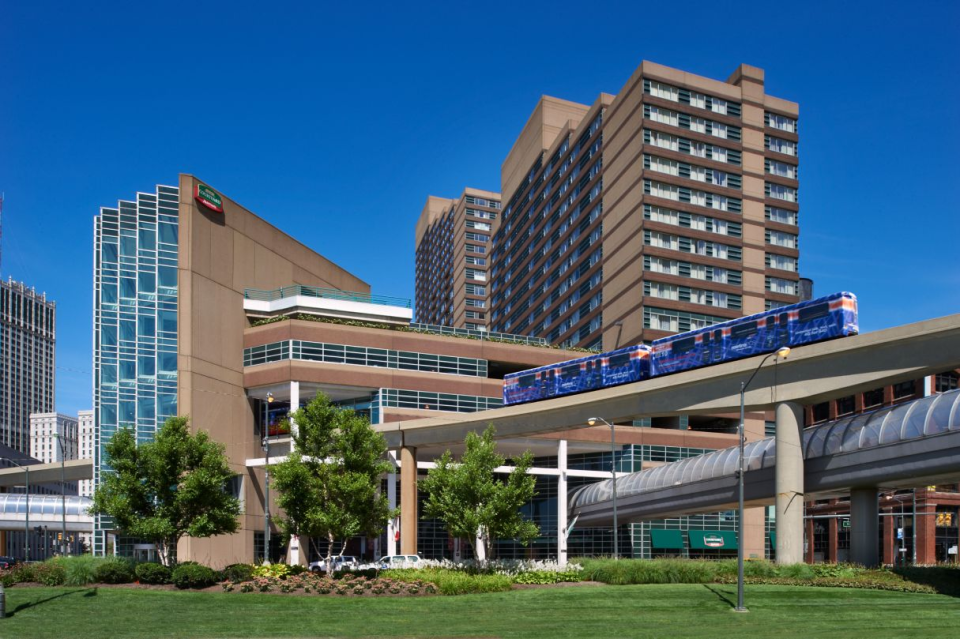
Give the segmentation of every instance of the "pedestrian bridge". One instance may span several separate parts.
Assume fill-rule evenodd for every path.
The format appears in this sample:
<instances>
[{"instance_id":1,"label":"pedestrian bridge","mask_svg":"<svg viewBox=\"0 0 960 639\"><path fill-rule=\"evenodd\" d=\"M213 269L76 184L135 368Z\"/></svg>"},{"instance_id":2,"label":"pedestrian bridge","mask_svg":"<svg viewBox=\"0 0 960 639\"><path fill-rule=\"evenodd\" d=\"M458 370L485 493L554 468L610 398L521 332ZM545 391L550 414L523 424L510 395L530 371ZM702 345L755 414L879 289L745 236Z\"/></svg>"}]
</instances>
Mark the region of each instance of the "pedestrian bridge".
<instances>
[{"instance_id":1,"label":"pedestrian bridge","mask_svg":"<svg viewBox=\"0 0 960 639\"><path fill-rule=\"evenodd\" d=\"M66 507L66 529L70 532L89 532L93 530L93 518L88 512L92 502L89 498L77 496L41 495L30 494L29 499L29 527L38 526L60 529L64 525L63 509L64 503ZM24 530L27 518L27 494L5 493L0 495L0 530Z\"/></svg>"},{"instance_id":2,"label":"pedestrian bridge","mask_svg":"<svg viewBox=\"0 0 960 639\"><path fill-rule=\"evenodd\" d=\"M803 430L802 439L804 500L816 499L854 494L860 489L906 488L954 482L960 473L960 389L867 413L848 417ZM738 496L739 447L733 447L618 477L616 481L617 513L621 521L665 518L686 514L736 508ZM772 505L775 499L776 438L748 442L744 448L744 499L747 506ZM570 517L576 516L578 526L609 525L613 520L612 479L579 488L570 498Z\"/></svg>"}]
</instances>

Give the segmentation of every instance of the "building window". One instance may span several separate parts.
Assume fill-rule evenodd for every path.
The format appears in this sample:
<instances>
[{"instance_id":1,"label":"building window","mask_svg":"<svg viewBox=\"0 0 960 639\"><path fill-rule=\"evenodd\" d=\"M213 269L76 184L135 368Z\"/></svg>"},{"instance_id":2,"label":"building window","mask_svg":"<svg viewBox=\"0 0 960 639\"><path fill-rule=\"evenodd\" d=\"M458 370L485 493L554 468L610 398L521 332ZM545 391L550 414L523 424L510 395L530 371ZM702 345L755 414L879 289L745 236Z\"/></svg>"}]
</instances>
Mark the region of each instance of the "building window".
<instances>
[{"instance_id":1,"label":"building window","mask_svg":"<svg viewBox=\"0 0 960 639\"><path fill-rule=\"evenodd\" d=\"M797 156L797 145L795 142L770 136L765 136L766 143L766 147L771 151L795 157Z\"/></svg>"},{"instance_id":2,"label":"building window","mask_svg":"<svg viewBox=\"0 0 960 639\"><path fill-rule=\"evenodd\" d=\"M798 243L796 235L777 231L768 230L766 233L766 237L767 243L776 246L793 249L796 249Z\"/></svg>"},{"instance_id":3,"label":"building window","mask_svg":"<svg viewBox=\"0 0 960 639\"><path fill-rule=\"evenodd\" d=\"M797 224L797 212L775 207L765 207L766 219L770 221L785 224L796 226Z\"/></svg>"},{"instance_id":4,"label":"building window","mask_svg":"<svg viewBox=\"0 0 960 639\"><path fill-rule=\"evenodd\" d=\"M795 119L773 113L767 112L765 116L766 123L769 127L792 133L795 133L797 129L797 122Z\"/></svg>"},{"instance_id":5,"label":"building window","mask_svg":"<svg viewBox=\"0 0 960 639\"><path fill-rule=\"evenodd\" d=\"M868 391L863 393L864 408L866 409L882 405L884 400L884 392L883 388L881 388Z\"/></svg>"},{"instance_id":6,"label":"building window","mask_svg":"<svg viewBox=\"0 0 960 639\"><path fill-rule=\"evenodd\" d=\"M797 282L773 277L766 277L766 290L775 293L789 295L797 295Z\"/></svg>"},{"instance_id":7,"label":"building window","mask_svg":"<svg viewBox=\"0 0 960 639\"><path fill-rule=\"evenodd\" d=\"M766 183L766 195L769 197L782 200L793 203L797 202L797 190L794 188L772 183Z\"/></svg>"},{"instance_id":8,"label":"building window","mask_svg":"<svg viewBox=\"0 0 960 639\"><path fill-rule=\"evenodd\" d=\"M797 258L775 254L767 253L766 256L766 266L769 268L783 270L793 272L797 272L798 263Z\"/></svg>"},{"instance_id":9,"label":"building window","mask_svg":"<svg viewBox=\"0 0 960 639\"><path fill-rule=\"evenodd\" d=\"M769 159L765 161L767 173L781 177L797 180L797 166Z\"/></svg>"},{"instance_id":10,"label":"building window","mask_svg":"<svg viewBox=\"0 0 960 639\"><path fill-rule=\"evenodd\" d=\"M910 398L914 396L916 392L915 383L913 380L896 384L893 387L893 396L895 401L898 400Z\"/></svg>"},{"instance_id":11,"label":"building window","mask_svg":"<svg viewBox=\"0 0 960 639\"><path fill-rule=\"evenodd\" d=\"M935 381L934 388L935 392L945 392L957 389L960 385L960 375L954 371L935 375Z\"/></svg>"}]
</instances>

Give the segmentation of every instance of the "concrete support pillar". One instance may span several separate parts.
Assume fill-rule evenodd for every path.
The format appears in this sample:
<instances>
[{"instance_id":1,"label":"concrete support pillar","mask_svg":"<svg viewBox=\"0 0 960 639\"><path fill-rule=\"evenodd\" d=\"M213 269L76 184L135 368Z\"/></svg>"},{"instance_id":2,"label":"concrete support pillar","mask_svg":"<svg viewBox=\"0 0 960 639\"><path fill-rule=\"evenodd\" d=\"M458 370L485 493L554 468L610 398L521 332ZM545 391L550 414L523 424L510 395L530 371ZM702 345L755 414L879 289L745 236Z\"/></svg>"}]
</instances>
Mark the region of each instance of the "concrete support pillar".
<instances>
[{"instance_id":1,"label":"concrete support pillar","mask_svg":"<svg viewBox=\"0 0 960 639\"><path fill-rule=\"evenodd\" d=\"M558 469L559 473L558 486L558 504L557 508L558 516L558 525L557 529L558 541L558 563L562 566L566 566L568 557L567 552L566 530L568 526L567 449L567 441L562 439L558 443Z\"/></svg>"},{"instance_id":2,"label":"concrete support pillar","mask_svg":"<svg viewBox=\"0 0 960 639\"><path fill-rule=\"evenodd\" d=\"M917 506L917 515L914 519L914 526L916 526L917 564L936 564L936 523L935 506L927 502L925 497L923 502Z\"/></svg>"},{"instance_id":3,"label":"concrete support pillar","mask_svg":"<svg viewBox=\"0 0 960 639\"><path fill-rule=\"evenodd\" d=\"M397 546L396 539L398 531L397 518L391 518L388 523L387 528L387 537L384 555L397 555ZM389 509L394 510L397 506L397 474L395 472L387 474L387 492Z\"/></svg>"},{"instance_id":4,"label":"concrete support pillar","mask_svg":"<svg viewBox=\"0 0 960 639\"><path fill-rule=\"evenodd\" d=\"M801 432L803 421L803 407L794 403L781 403L776 408L776 459L775 478L776 538L776 561L780 564L794 564L803 562L804 538L803 520L804 506L804 476L803 455L801 445Z\"/></svg>"},{"instance_id":5,"label":"concrete support pillar","mask_svg":"<svg viewBox=\"0 0 960 639\"><path fill-rule=\"evenodd\" d=\"M838 519L836 518L829 519L827 524L828 528L828 550L824 560L827 562L834 563L838 563ZM835 499L833 503L837 503Z\"/></svg>"},{"instance_id":6,"label":"concrete support pillar","mask_svg":"<svg viewBox=\"0 0 960 639\"><path fill-rule=\"evenodd\" d=\"M878 492L877 487L851 489L851 501L850 558L853 563L859 564L869 567L874 567L878 564L879 544L879 515Z\"/></svg>"},{"instance_id":7,"label":"concrete support pillar","mask_svg":"<svg viewBox=\"0 0 960 639\"><path fill-rule=\"evenodd\" d=\"M810 564L815 563L815 546L814 542L815 532L815 523L813 519L807 519L805 527L805 545L804 562Z\"/></svg>"},{"instance_id":8,"label":"concrete support pillar","mask_svg":"<svg viewBox=\"0 0 960 639\"><path fill-rule=\"evenodd\" d=\"M291 381L289 389L290 395L290 412L298 410L300 405L300 385L299 381ZM290 423L291 436L295 438L297 431L297 425L291 416Z\"/></svg>"},{"instance_id":9,"label":"concrete support pillar","mask_svg":"<svg viewBox=\"0 0 960 639\"><path fill-rule=\"evenodd\" d=\"M401 476L401 554L407 554L412 555L417 554L417 531L418 515L417 470L416 447L404 447L400 448Z\"/></svg>"}]
</instances>

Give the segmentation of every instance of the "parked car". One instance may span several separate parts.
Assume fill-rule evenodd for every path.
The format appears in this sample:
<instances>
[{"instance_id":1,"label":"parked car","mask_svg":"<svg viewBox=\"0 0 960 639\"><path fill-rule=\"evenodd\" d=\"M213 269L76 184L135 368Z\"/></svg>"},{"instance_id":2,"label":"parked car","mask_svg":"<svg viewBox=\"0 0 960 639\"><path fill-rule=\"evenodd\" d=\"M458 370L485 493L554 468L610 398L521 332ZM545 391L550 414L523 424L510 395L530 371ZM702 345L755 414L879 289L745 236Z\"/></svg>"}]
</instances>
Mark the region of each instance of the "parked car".
<instances>
[{"instance_id":1,"label":"parked car","mask_svg":"<svg viewBox=\"0 0 960 639\"><path fill-rule=\"evenodd\" d=\"M334 571L347 570L356 570L359 566L358 558L355 556L344 555L331 557ZM322 559L321 561L311 562L309 566L310 571L317 573L326 571L326 562Z\"/></svg>"},{"instance_id":2,"label":"parked car","mask_svg":"<svg viewBox=\"0 0 960 639\"><path fill-rule=\"evenodd\" d=\"M8 556L0 556L0 569L7 569L15 566L18 562L14 557Z\"/></svg>"},{"instance_id":3,"label":"parked car","mask_svg":"<svg viewBox=\"0 0 960 639\"><path fill-rule=\"evenodd\" d=\"M420 557L416 555L388 555L380 558L376 563L377 567L382 570L400 568L414 568L418 567L420 561Z\"/></svg>"}]
</instances>

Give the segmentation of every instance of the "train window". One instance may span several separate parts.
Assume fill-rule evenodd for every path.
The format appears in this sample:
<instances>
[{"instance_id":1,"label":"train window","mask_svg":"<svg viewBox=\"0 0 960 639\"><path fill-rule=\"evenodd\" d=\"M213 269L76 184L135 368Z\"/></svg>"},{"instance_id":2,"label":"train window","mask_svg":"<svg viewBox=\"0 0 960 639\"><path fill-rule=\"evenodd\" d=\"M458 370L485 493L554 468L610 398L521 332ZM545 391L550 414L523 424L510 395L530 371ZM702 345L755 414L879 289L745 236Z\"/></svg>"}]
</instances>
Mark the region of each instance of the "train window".
<instances>
[{"instance_id":1,"label":"train window","mask_svg":"<svg viewBox=\"0 0 960 639\"><path fill-rule=\"evenodd\" d=\"M536 381L536 375L525 375L518 378L518 384L520 388L528 388L534 385Z\"/></svg>"},{"instance_id":2,"label":"train window","mask_svg":"<svg viewBox=\"0 0 960 639\"><path fill-rule=\"evenodd\" d=\"M814 305L799 310L799 322L805 322L829 315L829 304L825 302L823 303Z\"/></svg>"},{"instance_id":3,"label":"train window","mask_svg":"<svg viewBox=\"0 0 960 639\"><path fill-rule=\"evenodd\" d=\"M786 327L788 323L788 314L784 313L779 316L779 323L781 327Z\"/></svg>"},{"instance_id":4,"label":"train window","mask_svg":"<svg viewBox=\"0 0 960 639\"><path fill-rule=\"evenodd\" d=\"M731 330L731 337L735 339L743 338L757 333L757 321L751 321L733 326Z\"/></svg>"},{"instance_id":5,"label":"train window","mask_svg":"<svg viewBox=\"0 0 960 639\"><path fill-rule=\"evenodd\" d=\"M608 361L608 366L613 367L620 367L629 364L630 360L630 353L624 353L614 356L610 357Z\"/></svg>"},{"instance_id":6,"label":"train window","mask_svg":"<svg viewBox=\"0 0 960 639\"><path fill-rule=\"evenodd\" d=\"M579 375L581 371L579 363L562 368L560 374L565 377L569 377Z\"/></svg>"},{"instance_id":7,"label":"train window","mask_svg":"<svg viewBox=\"0 0 960 639\"><path fill-rule=\"evenodd\" d=\"M671 345L671 349L674 353L679 354L693 350L696 344L696 339L694 335L690 337L673 341Z\"/></svg>"}]
</instances>

